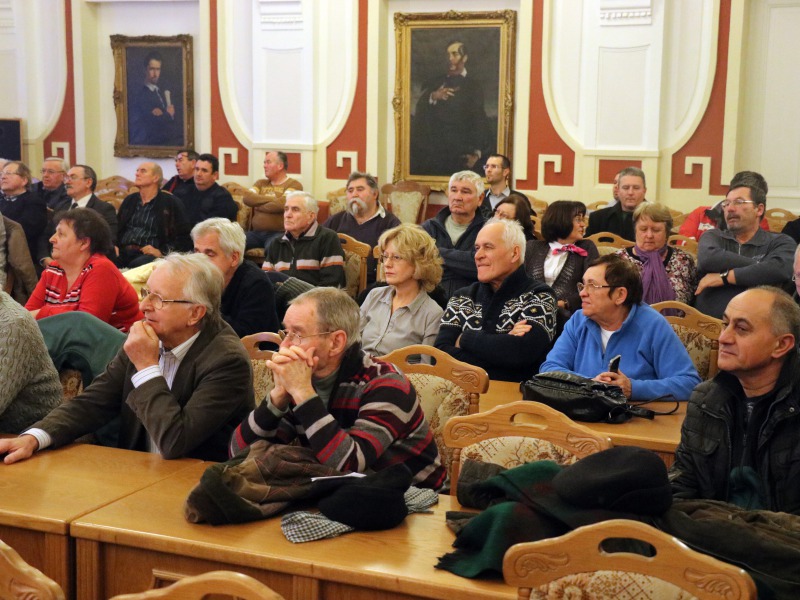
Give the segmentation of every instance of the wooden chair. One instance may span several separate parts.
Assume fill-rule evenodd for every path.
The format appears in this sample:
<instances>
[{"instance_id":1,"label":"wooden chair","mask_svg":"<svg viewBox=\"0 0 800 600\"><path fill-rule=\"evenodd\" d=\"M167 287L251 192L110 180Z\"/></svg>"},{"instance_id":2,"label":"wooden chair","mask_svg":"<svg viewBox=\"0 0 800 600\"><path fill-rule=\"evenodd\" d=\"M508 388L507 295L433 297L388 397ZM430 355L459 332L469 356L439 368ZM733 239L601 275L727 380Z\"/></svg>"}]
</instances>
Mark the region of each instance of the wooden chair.
<instances>
[{"instance_id":1,"label":"wooden chair","mask_svg":"<svg viewBox=\"0 0 800 600\"><path fill-rule=\"evenodd\" d=\"M677 215L673 215L673 222L672 233L678 233L680 227L684 222L688 216L688 213L681 213Z\"/></svg>"},{"instance_id":2,"label":"wooden chair","mask_svg":"<svg viewBox=\"0 0 800 600\"><path fill-rule=\"evenodd\" d=\"M612 254L617 250L633 246L635 242L627 240L613 233L607 232L599 232L584 238L594 242L598 249L599 255Z\"/></svg>"},{"instance_id":3,"label":"wooden chair","mask_svg":"<svg viewBox=\"0 0 800 600\"><path fill-rule=\"evenodd\" d=\"M587 204L587 211L592 211L599 210L606 207L610 205L610 200L600 200Z\"/></svg>"},{"instance_id":4,"label":"wooden chair","mask_svg":"<svg viewBox=\"0 0 800 600\"><path fill-rule=\"evenodd\" d=\"M425 345L412 345L387 354L380 359L394 364L405 374L414 386L426 417L437 444L443 465L450 465L450 451L443 441L443 431L449 419L456 416L478 413L480 395L487 392L489 385L489 376L483 369L457 360L441 350ZM415 363L410 361L410 357L430 357L436 364Z\"/></svg>"},{"instance_id":5,"label":"wooden chair","mask_svg":"<svg viewBox=\"0 0 800 600\"><path fill-rule=\"evenodd\" d=\"M327 193L327 199L329 206L329 217L339 212L346 210L347 206L347 201L346 186Z\"/></svg>"},{"instance_id":6,"label":"wooden chair","mask_svg":"<svg viewBox=\"0 0 800 600\"><path fill-rule=\"evenodd\" d=\"M352 237L338 232L338 236L345 254L345 263L346 291L351 297L356 298L358 294L366 288L367 276L367 259L372 253L371 247L367 244L359 241Z\"/></svg>"},{"instance_id":7,"label":"wooden chair","mask_svg":"<svg viewBox=\"0 0 800 600\"><path fill-rule=\"evenodd\" d=\"M553 460L562 465L571 464L583 457L613 447L609 438L571 420L564 414L538 402L526 401L516 401L476 414L451 418L444 427L443 439L452 456L450 466L451 494L455 495L462 464L467 459L496 464L509 468L537 460Z\"/></svg>"},{"instance_id":8,"label":"wooden chair","mask_svg":"<svg viewBox=\"0 0 800 600\"><path fill-rule=\"evenodd\" d=\"M24 561L19 554L0 539L0 599L9 600L28 598L39 600L64 600L65 596L59 585L40 571Z\"/></svg>"},{"instance_id":9,"label":"wooden chair","mask_svg":"<svg viewBox=\"0 0 800 600\"><path fill-rule=\"evenodd\" d=\"M693 238L677 234L673 234L668 237L667 244L674 247L677 247L691 254L697 260L698 242Z\"/></svg>"},{"instance_id":10,"label":"wooden chair","mask_svg":"<svg viewBox=\"0 0 800 600\"><path fill-rule=\"evenodd\" d=\"M231 571L213 571L198 575L186 577L164 588L150 590L145 592L128 594L114 596L111 600L201 600L211 595L238 598L244 600L284 600L284 597L280 595L264 584L252 577L244 574Z\"/></svg>"},{"instance_id":11,"label":"wooden chair","mask_svg":"<svg viewBox=\"0 0 800 600\"><path fill-rule=\"evenodd\" d=\"M113 176L96 181L98 182L94 193L100 199L113 204L117 210L126 196L139 190L133 182L121 176Z\"/></svg>"},{"instance_id":12,"label":"wooden chair","mask_svg":"<svg viewBox=\"0 0 800 600\"><path fill-rule=\"evenodd\" d=\"M241 340L250 357L253 374L253 382L254 394L256 405L260 404L272 390L274 386L274 380L272 372L266 364L266 361L272 358L273 352L266 350L261 350L258 345L262 342L271 342L279 345L281 340L277 334L272 332L262 332L245 336Z\"/></svg>"},{"instance_id":13,"label":"wooden chair","mask_svg":"<svg viewBox=\"0 0 800 600\"><path fill-rule=\"evenodd\" d=\"M779 208L766 209L764 216L768 223L770 231L776 233L780 233L788 222L798 219L799 216L785 209Z\"/></svg>"},{"instance_id":14,"label":"wooden chair","mask_svg":"<svg viewBox=\"0 0 800 600\"><path fill-rule=\"evenodd\" d=\"M709 379L715 376L718 371L717 360L719 348L719 336L723 329L722 321L702 313L696 309L683 303L675 301L663 301L650 306L662 314L670 324L686 348L699 374L702 379ZM680 312L684 315L675 314Z\"/></svg>"},{"instance_id":15,"label":"wooden chair","mask_svg":"<svg viewBox=\"0 0 800 600\"><path fill-rule=\"evenodd\" d=\"M385 206L404 223L413 223L418 224L424 221L426 214L429 196L431 191L429 186L410 181L401 180L393 184L386 184L381 187L381 193Z\"/></svg>"},{"instance_id":16,"label":"wooden chair","mask_svg":"<svg viewBox=\"0 0 800 600\"><path fill-rule=\"evenodd\" d=\"M531 208L535 211L537 216L541 219L544 215L547 210L549 205L546 201L535 198L529 194L525 194L531 204Z\"/></svg>"},{"instance_id":17,"label":"wooden chair","mask_svg":"<svg viewBox=\"0 0 800 600\"><path fill-rule=\"evenodd\" d=\"M249 229L250 223L252 216L252 208L243 203L243 199L244 193L248 190L244 187L236 182L226 182L221 185L230 193L238 208L236 220L246 233Z\"/></svg>"},{"instance_id":18,"label":"wooden chair","mask_svg":"<svg viewBox=\"0 0 800 600\"><path fill-rule=\"evenodd\" d=\"M376 261L376 281L381 282L385 282L385 275L383 263L380 260L381 253L379 244L373 248L372 253L373 257Z\"/></svg>"},{"instance_id":19,"label":"wooden chair","mask_svg":"<svg viewBox=\"0 0 800 600\"><path fill-rule=\"evenodd\" d=\"M506 583L518 587L518 597L533 600L562 597L558 592L571 588L575 597L601 599L632 598L648 598L664 600L692 597L702 600L744 600L756 597L755 584L749 575L741 569L690 549L677 539L646 524L630 520L614 519L578 528L560 537L513 545L506 553L503 562L503 572ZM630 538L648 544L656 551L654 557L631 552L614 552L603 548L604 541Z\"/></svg>"}]
</instances>

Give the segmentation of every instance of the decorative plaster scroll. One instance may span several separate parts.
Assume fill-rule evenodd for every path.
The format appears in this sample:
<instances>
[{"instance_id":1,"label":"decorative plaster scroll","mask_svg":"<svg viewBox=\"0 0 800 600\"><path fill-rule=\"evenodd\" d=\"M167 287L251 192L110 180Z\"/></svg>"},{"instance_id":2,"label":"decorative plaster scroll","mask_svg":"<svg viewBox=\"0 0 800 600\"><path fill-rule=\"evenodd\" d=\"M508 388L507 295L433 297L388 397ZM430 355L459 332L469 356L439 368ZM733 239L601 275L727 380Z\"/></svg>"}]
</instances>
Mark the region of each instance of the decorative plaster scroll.
<instances>
[{"instance_id":1,"label":"decorative plaster scroll","mask_svg":"<svg viewBox=\"0 0 800 600\"><path fill-rule=\"evenodd\" d=\"M554 166L554 173L560 173L562 169L562 155L542 154L538 155L538 166L537 189L541 190L545 185L545 165L551 162Z\"/></svg>"},{"instance_id":2,"label":"decorative plaster scroll","mask_svg":"<svg viewBox=\"0 0 800 600\"><path fill-rule=\"evenodd\" d=\"M341 169L344 165L344 160L348 159L350 160L351 170L357 170L358 158L358 151L336 151L336 167Z\"/></svg>"},{"instance_id":3,"label":"decorative plaster scroll","mask_svg":"<svg viewBox=\"0 0 800 600\"><path fill-rule=\"evenodd\" d=\"M67 164L71 164L71 157L70 146L69 142L52 142L49 156L60 156L65 160Z\"/></svg>"},{"instance_id":4,"label":"decorative plaster scroll","mask_svg":"<svg viewBox=\"0 0 800 600\"><path fill-rule=\"evenodd\" d=\"M239 160L239 149L234 147L224 147L220 146L218 151L219 155L220 168L219 168L221 177L226 175L225 168L226 161L225 158L230 156L230 162L234 164L238 164Z\"/></svg>"},{"instance_id":5,"label":"decorative plaster scroll","mask_svg":"<svg viewBox=\"0 0 800 600\"><path fill-rule=\"evenodd\" d=\"M600 22L601 26L618 26L641 25L648 25L652 24L652 0L600 0Z\"/></svg>"},{"instance_id":6,"label":"decorative plaster scroll","mask_svg":"<svg viewBox=\"0 0 800 600\"><path fill-rule=\"evenodd\" d=\"M302 29L304 24L302 10L302 3L298 0L260 0L258 4L259 15L259 20L262 30L278 31L297 30Z\"/></svg>"},{"instance_id":7,"label":"decorative plaster scroll","mask_svg":"<svg viewBox=\"0 0 800 600\"><path fill-rule=\"evenodd\" d=\"M711 163L711 157L686 156L685 160L684 169L684 175L691 175L693 171L694 166L702 166L702 177L701 190L705 191L709 193L710 185L710 179L711 173L710 169Z\"/></svg>"}]
</instances>

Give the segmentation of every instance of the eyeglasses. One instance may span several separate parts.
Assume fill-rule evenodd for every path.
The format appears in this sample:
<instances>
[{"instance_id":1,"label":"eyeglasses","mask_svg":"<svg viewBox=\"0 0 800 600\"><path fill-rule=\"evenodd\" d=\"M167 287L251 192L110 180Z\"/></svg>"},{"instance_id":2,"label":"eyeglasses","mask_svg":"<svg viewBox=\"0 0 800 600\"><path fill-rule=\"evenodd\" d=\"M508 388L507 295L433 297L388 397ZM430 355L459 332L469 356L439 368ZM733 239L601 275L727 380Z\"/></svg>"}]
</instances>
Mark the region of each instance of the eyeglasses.
<instances>
[{"instance_id":1,"label":"eyeglasses","mask_svg":"<svg viewBox=\"0 0 800 600\"><path fill-rule=\"evenodd\" d=\"M142 286L140 293L141 301L149 300L154 310L161 310L165 303L173 303L196 304L194 301L182 299L173 300L165 299L158 294L150 291L150 290Z\"/></svg>"},{"instance_id":2,"label":"eyeglasses","mask_svg":"<svg viewBox=\"0 0 800 600\"><path fill-rule=\"evenodd\" d=\"M794 273L791 280L794 282L796 282L799 278L800 280L800 273Z\"/></svg>"},{"instance_id":3,"label":"eyeglasses","mask_svg":"<svg viewBox=\"0 0 800 600\"><path fill-rule=\"evenodd\" d=\"M71 181L82 180L90 179L90 178L73 174L71 175L67 175L66 178Z\"/></svg>"},{"instance_id":4,"label":"eyeglasses","mask_svg":"<svg viewBox=\"0 0 800 600\"><path fill-rule=\"evenodd\" d=\"M406 260L404 257L397 255L392 255L382 254L378 257L378 261L382 264L388 263L390 260L394 263Z\"/></svg>"},{"instance_id":5,"label":"eyeglasses","mask_svg":"<svg viewBox=\"0 0 800 600\"><path fill-rule=\"evenodd\" d=\"M44 175L54 175L60 173L64 173L64 171L63 170L45 169L41 169L41 174Z\"/></svg>"},{"instance_id":6,"label":"eyeglasses","mask_svg":"<svg viewBox=\"0 0 800 600\"><path fill-rule=\"evenodd\" d=\"M19 173L17 172L10 172L2 171L1 173L0 171L0 176L4 176L19 175Z\"/></svg>"},{"instance_id":7,"label":"eyeglasses","mask_svg":"<svg viewBox=\"0 0 800 600\"><path fill-rule=\"evenodd\" d=\"M590 281L585 284L581 282L577 283L577 289L580 294L585 288L588 292L592 288L596 290L606 288L614 288L619 286L605 285L599 285L595 283Z\"/></svg>"},{"instance_id":8,"label":"eyeglasses","mask_svg":"<svg viewBox=\"0 0 800 600\"><path fill-rule=\"evenodd\" d=\"M300 345L304 339L318 336L327 335L335 332L333 331L324 332L318 333L305 335L301 335L294 332L289 332L282 329L277 332L278 336L280 337L281 341L288 339L291 345Z\"/></svg>"},{"instance_id":9,"label":"eyeglasses","mask_svg":"<svg viewBox=\"0 0 800 600\"><path fill-rule=\"evenodd\" d=\"M755 205L755 201L738 198L734 200L723 200L721 203L721 208L726 209L732 205L738 208L743 205L749 203Z\"/></svg>"}]
</instances>

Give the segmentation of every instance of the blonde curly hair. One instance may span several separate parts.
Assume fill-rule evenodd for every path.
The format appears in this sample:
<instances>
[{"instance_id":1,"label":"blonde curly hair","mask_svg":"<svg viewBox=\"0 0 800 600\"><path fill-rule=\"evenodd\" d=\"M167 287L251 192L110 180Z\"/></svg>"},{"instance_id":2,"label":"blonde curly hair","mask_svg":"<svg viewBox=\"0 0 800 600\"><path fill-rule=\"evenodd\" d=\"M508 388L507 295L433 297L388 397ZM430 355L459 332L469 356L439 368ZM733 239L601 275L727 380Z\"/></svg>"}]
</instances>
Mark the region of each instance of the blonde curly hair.
<instances>
[{"instance_id":1,"label":"blonde curly hair","mask_svg":"<svg viewBox=\"0 0 800 600\"><path fill-rule=\"evenodd\" d=\"M387 245L392 242L398 255L412 264L414 268L413 278L419 282L421 288L427 292L432 291L441 281L443 271L442 266L443 262L433 239L419 225L409 224L403 224L386 231L379 237L378 244L381 254L385 252Z\"/></svg>"}]
</instances>

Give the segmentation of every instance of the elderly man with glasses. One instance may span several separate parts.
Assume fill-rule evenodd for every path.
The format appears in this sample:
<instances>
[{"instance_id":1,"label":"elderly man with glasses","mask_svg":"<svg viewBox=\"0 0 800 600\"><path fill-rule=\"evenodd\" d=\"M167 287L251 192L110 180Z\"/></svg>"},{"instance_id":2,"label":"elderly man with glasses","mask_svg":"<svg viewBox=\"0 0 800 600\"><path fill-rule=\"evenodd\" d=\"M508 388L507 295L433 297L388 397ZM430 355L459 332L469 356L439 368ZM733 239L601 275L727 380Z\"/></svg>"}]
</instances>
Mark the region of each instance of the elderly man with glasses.
<instances>
[{"instance_id":1,"label":"elderly man with glasses","mask_svg":"<svg viewBox=\"0 0 800 600\"><path fill-rule=\"evenodd\" d=\"M698 250L698 270L700 278L696 292L695 306L704 313L720 319L729 301L735 296L749 288L761 285L773 285L791 290L790 281L796 244L789 236L762 230L759 225L766 209L766 192L763 185L763 178L752 172L744 172L736 175L731 182L729 191L722 203L727 230L712 229L706 232L700 240Z\"/></svg>"},{"instance_id":2,"label":"elderly man with glasses","mask_svg":"<svg viewBox=\"0 0 800 600\"><path fill-rule=\"evenodd\" d=\"M30 169L22 161L9 161L2 169L0 173L0 214L20 224L24 230L31 256L36 258L39 237L44 231L47 224L47 207L44 201L38 194L31 190L32 186L32 175Z\"/></svg>"},{"instance_id":3,"label":"elderly man with glasses","mask_svg":"<svg viewBox=\"0 0 800 600\"><path fill-rule=\"evenodd\" d=\"M441 463L436 445L414 388L406 377L393 365L366 355L361 348L359 307L344 291L332 288L314 288L293 300L284 318L285 329L275 336L275 342L280 341L280 349L267 364L274 374L275 386L265 399L237 428L231 440L230 450L233 455L260 439L286 444L296 441L314 452L320 462L344 472L373 472L402 462L411 471L415 486L437 489L443 484L446 473Z\"/></svg>"},{"instance_id":4,"label":"elderly man with glasses","mask_svg":"<svg viewBox=\"0 0 800 600\"><path fill-rule=\"evenodd\" d=\"M7 453L5 464L25 459L43 448L62 446L109 423L116 416L120 416L118 447L157 453L168 459L186 457L217 461L226 459L228 439L235 428L254 406L250 360L237 335L220 317L220 300L223 284L222 272L205 256L173 254L159 261L142 292L140 307L145 318L133 325L121 351L82 394L55 409L16 438L0 440L0 455Z\"/></svg>"},{"instance_id":5,"label":"elderly man with glasses","mask_svg":"<svg viewBox=\"0 0 800 600\"><path fill-rule=\"evenodd\" d=\"M637 267L617 255L605 255L595 260L585 272L581 283L577 285L582 301L582 309L573 314L541 367L539 372L566 371L621 387L626 396L633 401L650 400L670 394L677 400L687 400L700 379L687 351L669 324L659 313L643 302L643 287ZM617 356L621 357L616 367L610 366L611 359Z\"/></svg>"},{"instance_id":6,"label":"elderly man with glasses","mask_svg":"<svg viewBox=\"0 0 800 600\"><path fill-rule=\"evenodd\" d=\"M33 186L33 190L44 199L48 207L55 210L58 205L64 202L67 198L67 193L65 187L65 178L70 167L68 163L61 157L48 157L43 161L41 171L41 180Z\"/></svg>"}]
</instances>

